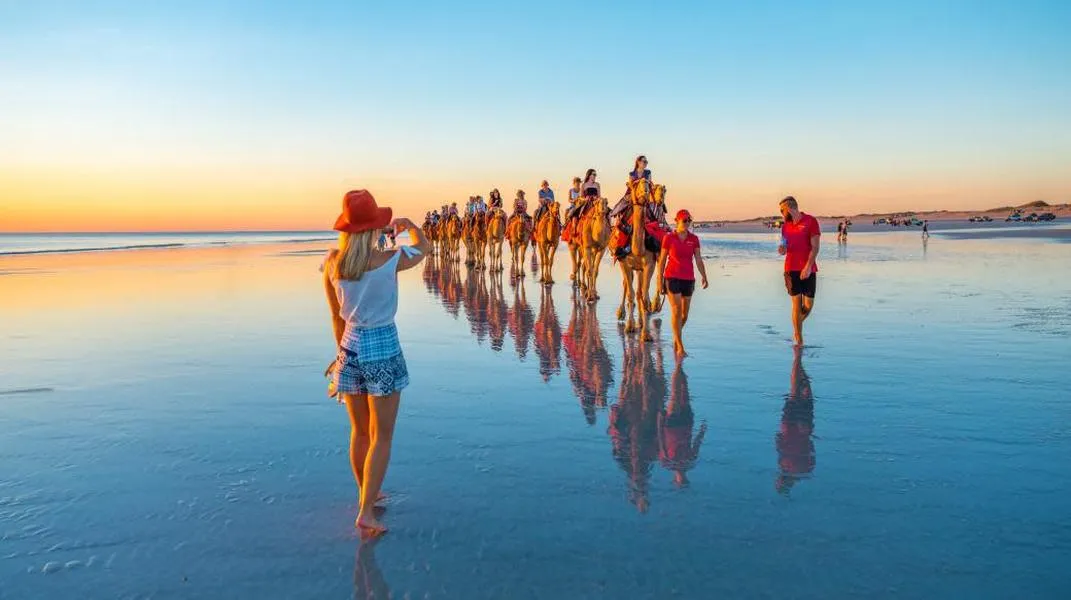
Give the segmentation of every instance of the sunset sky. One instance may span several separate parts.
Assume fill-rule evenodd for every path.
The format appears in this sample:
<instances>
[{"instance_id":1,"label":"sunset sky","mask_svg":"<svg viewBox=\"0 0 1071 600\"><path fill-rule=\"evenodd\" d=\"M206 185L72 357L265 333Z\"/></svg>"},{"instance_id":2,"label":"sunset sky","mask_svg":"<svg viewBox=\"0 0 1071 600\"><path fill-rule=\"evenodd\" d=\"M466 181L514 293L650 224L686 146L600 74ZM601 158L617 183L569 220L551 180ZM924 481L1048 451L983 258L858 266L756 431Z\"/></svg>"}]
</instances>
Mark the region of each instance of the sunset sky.
<instances>
[{"instance_id":1,"label":"sunset sky","mask_svg":"<svg viewBox=\"0 0 1071 600\"><path fill-rule=\"evenodd\" d=\"M498 187L509 200L518 187L533 193L543 177L560 190L589 166L598 169L606 196L617 199L636 153L647 154L656 180L667 185L670 208L688 207L700 218L734 219L774 213L778 198L793 193L810 213L832 214L911 209L975 209L1037 200L1071 202L1071 2L952 0L876 2L521 2L207 1L0 1L0 231L87 231L221 229L326 229L333 222L343 190L363 186L416 221L429 208Z\"/></svg>"}]
</instances>

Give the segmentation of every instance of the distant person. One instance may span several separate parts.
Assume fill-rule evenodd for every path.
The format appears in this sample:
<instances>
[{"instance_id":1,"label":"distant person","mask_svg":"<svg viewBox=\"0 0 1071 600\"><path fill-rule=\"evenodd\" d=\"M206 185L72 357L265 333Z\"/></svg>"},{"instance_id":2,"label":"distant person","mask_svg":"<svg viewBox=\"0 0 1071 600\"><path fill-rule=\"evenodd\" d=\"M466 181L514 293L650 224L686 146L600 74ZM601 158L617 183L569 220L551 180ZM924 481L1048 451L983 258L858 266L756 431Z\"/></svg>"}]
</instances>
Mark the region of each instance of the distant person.
<instances>
[{"instance_id":1,"label":"distant person","mask_svg":"<svg viewBox=\"0 0 1071 600\"><path fill-rule=\"evenodd\" d=\"M347 407L351 423L350 462L360 496L359 513L354 524L364 533L378 535L386 532L388 528L375 517L374 506L379 498L390 458L392 439L402 390L409 384L409 376L394 321L398 304L397 272L416 267L431 248L420 229L410 219L393 219L390 207L379 207L371 193L357 189L344 195L343 209L334 226L339 233L339 248L329 252L323 264L324 282L334 336L338 350L335 362L330 369L333 391ZM404 246L395 251L383 252L373 248L376 232L389 225L395 231L404 229L416 243L413 247Z\"/></svg>"},{"instance_id":2,"label":"distant person","mask_svg":"<svg viewBox=\"0 0 1071 600\"><path fill-rule=\"evenodd\" d=\"M836 241L841 242L843 238L844 222L838 222L836 232Z\"/></svg>"},{"instance_id":3,"label":"distant person","mask_svg":"<svg viewBox=\"0 0 1071 600\"><path fill-rule=\"evenodd\" d=\"M818 266L816 261L820 246L820 225L814 217L800 211L796 199L789 195L780 202L779 207L784 222L781 228L781 242L778 249L779 253L785 256L784 275L786 288L792 300L792 320L794 331L794 340L796 345L803 345L804 341L802 330L803 323L809 316L813 308L816 286Z\"/></svg>"},{"instance_id":4,"label":"distant person","mask_svg":"<svg viewBox=\"0 0 1071 600\"><path fill-rule=\"evenodd\" d=\"M675 223L675 230L666 234L662 240L657 271L658 275L658 289L664 289L669 298L675 354L679 360L687 356L682 339L682 330L687 321L690 309L690 305L695 286L695 278L693 264L697 265L701 276L701 283L703 290L709 286L700 249L700 242L697 236L690 231L693 220L689 212L683 209L677 212Z\"/></svg>"},{"instance_id":5,"label":"distant person","mask_svg":"<svg viewBox=\"0 0 1071 600\"><path fill-rule=\"evenodd\" d=\"M928 220L927 220L923 222L922 235L923 239L927 239L931 236L929 236L928 225Z\"/></svg>"},{"instance_id":6,"label":"distant person","mask_svg":"<svg viewBox=\"0 0 1071 600\"><path fill-rule=\"evenodd\" d=\"M380 231L380 234L377 241L377 248L379 251L383 251L386 245L386 234L384 231Z\"/></svg>"}]
</instances>

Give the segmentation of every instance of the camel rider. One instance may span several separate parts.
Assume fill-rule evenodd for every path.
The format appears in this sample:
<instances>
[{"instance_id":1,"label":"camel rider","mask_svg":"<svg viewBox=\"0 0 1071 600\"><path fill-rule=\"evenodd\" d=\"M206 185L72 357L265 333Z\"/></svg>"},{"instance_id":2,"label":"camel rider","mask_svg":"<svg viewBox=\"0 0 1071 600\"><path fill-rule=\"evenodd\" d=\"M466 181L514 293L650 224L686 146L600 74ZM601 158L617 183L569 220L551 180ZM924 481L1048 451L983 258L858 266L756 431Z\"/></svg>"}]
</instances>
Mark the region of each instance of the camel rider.
<instances>
[{"instance_id":1,"label":"camel rider","mask_svg":"<svg viewBox=\"0 0 1071 600\"><path fill-rule=\"evenodd\" d=\"M629 184L626 189L626 193L610 212L611 217L617 217L626 210L630 203L631 188L631 184L639 178L644 178L651 184L652 178L651 170L647 168L648 162L644 155L640 155L635 159L634 168L629 174Z\"/></svg>"},{"instance_id":2,"label":"camel rider","mask_svg":"<svg viewBox=\"0 0 1071 600\"><path fill-rule=\"evenodd\" d=\"M453 202L450 207L449 210L449 214L448 218L451 217L458 217L458 212L457 203Z\"/></svg>"},{"instance_id":3,"label":"camel rider","mask_svg":"<svg viewBox=\"0 0 1071 600\"><path fill-rule=\"evenodd\" d=\"M488 208L482 196L477 196L475 206L475 214L481 217L485 216Z\"/></svg>"},{"instance_id":4,"label":"camel rider","mask_svg":"<svg viewBox=\"0 0 1071 600\"><path fill-rule=\"evenodd\" d=\"M572 219L576 212L581 199L581 185L582 181L580 177L573 177L573 184L569 191L569 205L566 210L566 220Z\"/></svg>"},{"instance_id":5,"label":"camel rider","mask_svg":"<svg viewBox=\"0 0 1071 600\"><path fill-rule=\"evenodd\" d=\"M517 216L521 217L526 227L530 232L533 226L532 218L527 213L527 203L525 197L525 192L522 190L517 190L517 194L514 203L514 209L513 216Z\"/></svg>"},{"instance_id":6,"label":"camel rider","mask_svg":"<svg viewBox=\"0 0 1071 600\"><path fill-rule=\"evenodd\" d=\"M502 199L499 191L497 188L490 191L488 201L489 207L488 223L492 216L496 210L502 210Z\"/></svg>"},{"instance_id":7,"label":"camel rider","mask_svg":"<svg viewBox=\"0 0 1071 600\"><path fill-rule=\"evenodd\" d=\"M547 180L543 180L538 194L539 204L536 210L534 217L535 222L538 222L542 215L548 208L550 204L554 201L554 193L550 188Z\"/></svg>"},{"instance_id":8,"label":"camel rider","mask_svg":"<svg viewBox=\"0 0 1071 600\"><path fill-rule=\"evenodd\" d=\"M651 170L647 168L648 162L644 155L639 155L634 162L634 168L629 174L629 185L625 194L609 215L616 220L615 227L617 231L616 235L624 242L619 248L617 254L620 257L628 254L631 250L630 245L631 224L624 219L623 214L631 205L631 185L636 181L642 178L650 184L652 180ZM657 254L660 250L660 242L661 234L659 230L665 219L665 215L660 213L657 207L652 204L647 204L644 219L646 233L645 238L645 246L648 250Z\"/></svg>"},{"instance_id":9,"label":"camel rider","mask_svg":"<svg viewBox=\"0 0 1071 600\"><path fill-rule=\"evenodd\" d=\"M432 225L438 225L440 220L440 214L438 210L434 210L430 215Z\"/></svg>"}]
</instances>

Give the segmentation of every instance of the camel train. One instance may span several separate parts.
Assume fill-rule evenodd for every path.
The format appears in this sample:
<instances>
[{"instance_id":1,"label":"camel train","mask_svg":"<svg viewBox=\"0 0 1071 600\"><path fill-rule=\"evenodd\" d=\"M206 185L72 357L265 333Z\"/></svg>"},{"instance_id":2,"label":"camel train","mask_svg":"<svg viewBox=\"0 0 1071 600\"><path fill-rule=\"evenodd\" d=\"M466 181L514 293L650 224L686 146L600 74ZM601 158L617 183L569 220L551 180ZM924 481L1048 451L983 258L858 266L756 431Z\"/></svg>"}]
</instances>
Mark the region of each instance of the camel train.
<instances>
[{"instance_id":1,"label":"camel train","mask_svg":"<svg viewBox=\"0 0 1071 600\"><path fill-rule=\"evenodd\" d=\"M639 333L642 340L649 341L648 317L661 310L665 299L663 290L651 289L658 258L659 234L664 231L667 210L665 205L666 187L640 177L629 183L624 208L612 223L607 199L600 197L587 202L575 219L563 225L560 205L554 201L548 202L537 223L522 209L509 216L499 207L462 217L452 213L440 219L427 218L422 229L432 243L434 255L442 265L459 265L462 261L461 246L465 248L464 263L474 271L504 272L503 247L508 242L511 259L509 271L511 282L525 277L524 265L530 246L538 266L532 270L546 287L554 284L553 271L558 248L565 241L572 263L570 279L577 290L577 300L593 303L599 299L597 288L600 267L607 252L617 264L622 273L622 293L617 315L618 321L625 321L625 333Z\"/></svg>"}]
</instances>

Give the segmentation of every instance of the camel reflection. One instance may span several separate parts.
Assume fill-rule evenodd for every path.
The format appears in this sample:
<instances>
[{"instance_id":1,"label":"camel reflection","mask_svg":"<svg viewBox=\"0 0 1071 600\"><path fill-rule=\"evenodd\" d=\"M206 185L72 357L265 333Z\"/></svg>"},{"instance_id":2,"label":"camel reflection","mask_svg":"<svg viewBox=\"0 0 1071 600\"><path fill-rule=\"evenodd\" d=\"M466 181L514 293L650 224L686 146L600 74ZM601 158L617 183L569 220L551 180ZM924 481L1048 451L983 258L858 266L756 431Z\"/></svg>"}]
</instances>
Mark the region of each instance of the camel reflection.
<instances>
[{"instance_id":1,"label":"camel reflection","mask_svg":"<svg viewBox=\"0 0 1071 600\"><path fill-rule=\"evenodd\" d=\"M534 327L534 317L533 312L527 300L525 286L522 282L514 286L514 298L512 306L508 311L508 329L510 334L514 339L517 356L522 361L526 358Z\"/></svg>"},{"instance_id":2,"label":"camel reflection","mask_svg":"<svg viewBox=\"0 0 1071 600\"><path fill-rule=\"evenodd\" d=\"M644 343L629 339L619 330L624 347L622 371L617 402L610 407L608 432L611 438L613 456L628 478L628 499L642 513L648 512L649 504L649 489L653 463L658 460L658 428L659 416L663 409L667 388L660 339L660 331L655 330L655 342Z\"/></svg>"},{"instance_id":3,"label":"camel reflection","mask_svg":"<svg viewBox=\"0 0 1071 600\"><path fill-rule=\"evenodd\" d=\"M508 312L504 298L501 272L490 276L490 294L487 317L489 335L492 349L497 352L501 351L504 345L508 318Z\"/></svg>"},{"instance_id":4,"label":"camel reflection","mask_svg":"<svg viewBox=\"0 0 1071 600\"><path fill-rule=\"evenodd\" d=\"M541 285L541 297L539 315L535 323L534 338L535 350L540 361L539 372L544 382L549 382L552 375L560 373L561 367L562 332L560 322L554 306L553 295L547 287Z\"/></svg>"},{"instance_id":5,"label":"camel reflection","mask_svg":"<svg viewBox=\"0 0 1071 600\"><path fill-rule=\"evenodd\" d=\"M613 365L611 357L605 346L595 307L577 299L574 288L574 300L570 320L566 331L563 336L563 343L570 380L588 425L594 425L596 421L596 409L606 407L609 388L613 385Z\"/></svg>"},{"instance_id":6,"label":"camel reflection","mask_svg":"<svg viewBox=\"0 0 1071 600\"><path fill-rule=\"evenodd\" d=\"M475 267L470 267L468 270L462 300L462 305L472 333L480 345L487 338L488 330L488 319L489 295L487 285L486 275L484 271Z\"/></svg>"},{"instance_id":7,"label":"camel reflection","mask_svg":"<svg viewBox=\"0 0 1071 600\"><path fill-rule=\"evenodd\" d=\"M800 480L811 477L816 465L816 453L813 434L814 428L814 399L810 380L802 365L802 349L798 347L794 349L794 357L790 380L790 390L785 399L780 427L775 437L775 444L778 456L779 474L774 486L778 492L787 496L794 485Z\"/></svg>"},{"instance_id":8,"label":"camel reflection","mask_svg":"<svg viewBox=\"0 0 1071 600\"><path fill-rule=\"evenodd\" d=\"M674 482L677 487L686 487L689 483L686 475L695 465L698 459L700 447L707 431L706 421L701 422L697 433L693 436L695 417L691 404L691 400L687 377L683 369L683 361L677 361L671 380L669 401L663 412L659 416L658 429L659 455L662 466L673 473Z\"/></svg>"}]
</instances>

